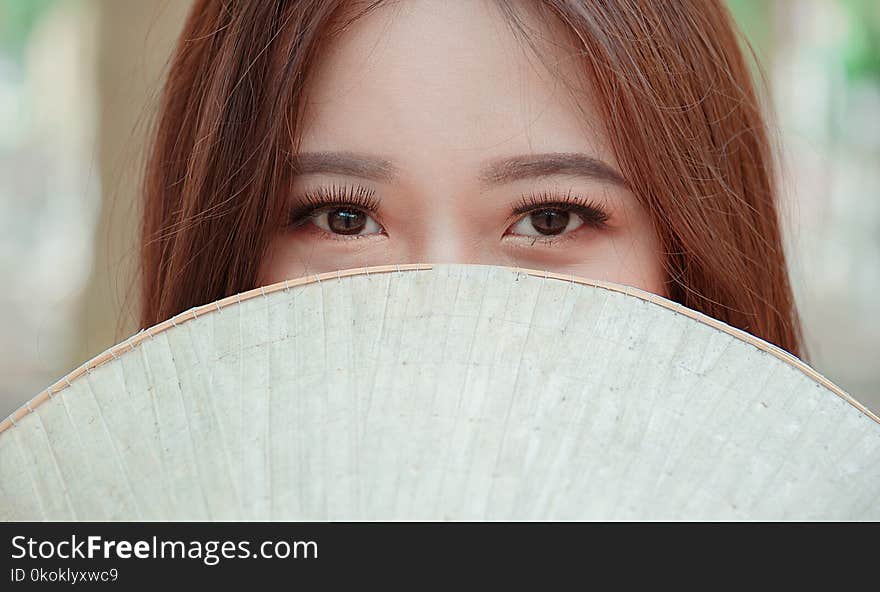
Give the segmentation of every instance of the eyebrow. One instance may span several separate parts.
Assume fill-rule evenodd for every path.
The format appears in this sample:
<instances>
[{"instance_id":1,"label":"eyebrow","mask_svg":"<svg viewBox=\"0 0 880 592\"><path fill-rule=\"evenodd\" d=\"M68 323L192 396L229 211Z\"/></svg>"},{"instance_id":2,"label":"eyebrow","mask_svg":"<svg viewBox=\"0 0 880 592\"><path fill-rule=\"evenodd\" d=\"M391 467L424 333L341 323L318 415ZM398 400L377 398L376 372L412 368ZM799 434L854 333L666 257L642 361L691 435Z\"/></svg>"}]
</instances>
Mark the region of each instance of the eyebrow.
<instances>
[{"instance_id":1,"label":"eyebrow","mask_svg":"<svg viewBox=\"0 0 880 592\"><path fill-rule=\"evenodd\" d=\"M480 180L485 184L497 185L524 179L555 175L570 175L584 177L627 187L626 181L613 167L598 159L582 153L547 153L545 154L523 155L498 159L485 166L480 173Z\"/></svg>"},{"instance_id":2,"label":"eyebrow","mask_svg":"<svg viewBox=\"0 0 880 592\"><path fill-rule=\"evenodd\" d=\"M584 153L554 153L534 154L500 158L489 162L480 170L479 181L485 185L499 185L529 178L557 175L570 175L584 177L627 187L626 181L613 167L598 159ZM399 171L390 160L365 153L324 151L290 154L290 162L295 174L325 173L352 176L383 182L390 182L398 179Z\"/></svg>"},{"instance_id":3,"label":"eyebrow","mask_svg":"<svg viewBox=\"0 0 880 592\"><path fill-rule=\"evenodd\" d=\"M397 170L390 160L366 154L353 152L307 152L309 153L290 154L290 163L295 174L326 173L353 176L381 182L389 182L395 180L398 176Z\"/></svg>"}]
</instances>

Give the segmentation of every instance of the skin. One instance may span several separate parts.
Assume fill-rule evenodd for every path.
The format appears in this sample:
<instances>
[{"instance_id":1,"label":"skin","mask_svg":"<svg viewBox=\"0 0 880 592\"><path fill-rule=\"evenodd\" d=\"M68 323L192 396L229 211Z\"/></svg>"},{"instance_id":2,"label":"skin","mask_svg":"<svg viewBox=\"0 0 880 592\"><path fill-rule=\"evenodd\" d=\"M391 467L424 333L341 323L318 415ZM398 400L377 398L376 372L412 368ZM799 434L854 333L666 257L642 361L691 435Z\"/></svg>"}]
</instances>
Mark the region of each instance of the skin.
<instances>
[{"instance_id":1,"label":"skin","mask_svg":"<svg viewBox=\"0 0 880 592\"><path fill-rule=\"evenodd\" d=\"M357 21L329 43L307 86L300 154L336 152L382 160L383 168L375 179L358 161L340 171L304 156L287 198L297 204L304 193L332 185L361 187L381 202L376 212L347 208L345 213L321 212L277 233L261 266L261 283L272 283L313 273L383 264L447 262L506 265L553 271L626 284L665 296L660 246L648 213L620 178L619 170L574 58L559 44L564 35L523 14L541 57L510 29L507 18L490 2L451 2L414 1L386 4ZM570 212L563 232L549 236L541 232L542 208L512 217L511 212L523 195L536 194L540 201L570 194L600 205L608 216L606 228L597 228ZM567 162L541 170L540 174L493 180L487 167L509 158L546 162L545 155L574 154L600 163L586 170ZM354 235L333 232L330 217L338 221L359 214ZM558 210L550 214L563 221L565 215ZM604 165L611 174L595 175Z\"/></svg>"}]
</instances>

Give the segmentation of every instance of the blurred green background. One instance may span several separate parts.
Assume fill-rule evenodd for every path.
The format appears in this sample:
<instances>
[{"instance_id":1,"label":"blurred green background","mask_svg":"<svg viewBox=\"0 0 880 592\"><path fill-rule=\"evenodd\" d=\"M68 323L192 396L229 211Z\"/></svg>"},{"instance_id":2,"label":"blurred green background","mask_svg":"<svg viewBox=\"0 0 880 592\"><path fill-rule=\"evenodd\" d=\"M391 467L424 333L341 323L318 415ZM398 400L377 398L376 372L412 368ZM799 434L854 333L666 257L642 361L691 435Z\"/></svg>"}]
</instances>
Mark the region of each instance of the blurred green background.
<instances>
[{"instance_id":1,"label":"blurred green background","mask_svg":"<svg viewBox=\"0 0 880 592\"><path fill-rule=\"evenodd\" d=\"M142 161L143 139L156 108L157 96L170 51L190 4L185 0L0 0L0 285L0 417L8 413L67 372L136 330L131 314L136 305L132 272L135 262L138 168ZM772 133L779 150L784 220L793 281L805 325L810 364L874 411L880 412L880 212L880 0L729 0L729 5L756 54L755 75L767 81L764 93Z\"/></svg>"}]
</instances>

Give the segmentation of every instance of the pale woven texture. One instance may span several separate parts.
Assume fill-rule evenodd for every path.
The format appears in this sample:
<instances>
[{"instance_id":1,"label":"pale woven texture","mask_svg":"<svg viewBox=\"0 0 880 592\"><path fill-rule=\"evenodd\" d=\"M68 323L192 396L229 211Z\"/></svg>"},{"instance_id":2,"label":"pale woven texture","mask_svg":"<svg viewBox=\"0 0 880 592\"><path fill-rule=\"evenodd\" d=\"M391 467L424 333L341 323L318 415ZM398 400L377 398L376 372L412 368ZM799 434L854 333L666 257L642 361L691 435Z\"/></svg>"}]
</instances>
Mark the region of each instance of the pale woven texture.
<instances>
[{"instance_id":1,"label":"pale woven texture","mask_svg":"<svg viewBox=\"0 0 880 592\"><path fill-rule=\"evenodd\" d=\"M0 434L0 519L10 520L297 520L880 519L880 424L794 366L744 340L668 308L620 292L488 266L434 265L433 269L349 276L275 291L178 324L83 375Z\"/></svg>"}]
</instances>

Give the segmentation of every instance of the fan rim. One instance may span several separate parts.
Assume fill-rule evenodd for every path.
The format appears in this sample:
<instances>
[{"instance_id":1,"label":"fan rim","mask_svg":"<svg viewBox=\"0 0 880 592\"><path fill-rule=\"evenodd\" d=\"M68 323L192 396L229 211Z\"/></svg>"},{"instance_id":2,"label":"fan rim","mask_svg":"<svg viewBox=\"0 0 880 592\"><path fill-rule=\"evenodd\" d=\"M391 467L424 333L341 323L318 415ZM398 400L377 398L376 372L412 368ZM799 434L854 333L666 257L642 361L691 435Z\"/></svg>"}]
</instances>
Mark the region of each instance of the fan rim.
<instances>
[{"instance_id":1,"label":"fan rim","mask_svg":"<svg viewBox=\"0 0 880 592\"><path fill-rule=\"evenodd\" d=\"M384 265L344 269L288 279L229 296L207 304L191 308L148 328L143 329L88 360L31 398L0 423L0 434L11 428L42 404L70 386L74 380L134 349L141 342L188 321L222 311L223 308L280 291L288 291L293 288L351 276L387 273L432 270L437 266L454 264L438 264L417 263ZM491 264L455 264L479 267L493 267L546 279L552 279L605 289L650 302L719 330L739 340L750 344L804 373L812 380L837 395L880 426L880 418L840 387L799 358L779 347L747 332L705 314L653 293L632 286L601 280L537 269Z\"/></svg>"}]
</instances>

